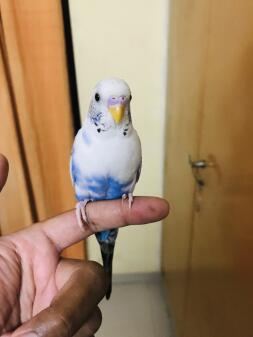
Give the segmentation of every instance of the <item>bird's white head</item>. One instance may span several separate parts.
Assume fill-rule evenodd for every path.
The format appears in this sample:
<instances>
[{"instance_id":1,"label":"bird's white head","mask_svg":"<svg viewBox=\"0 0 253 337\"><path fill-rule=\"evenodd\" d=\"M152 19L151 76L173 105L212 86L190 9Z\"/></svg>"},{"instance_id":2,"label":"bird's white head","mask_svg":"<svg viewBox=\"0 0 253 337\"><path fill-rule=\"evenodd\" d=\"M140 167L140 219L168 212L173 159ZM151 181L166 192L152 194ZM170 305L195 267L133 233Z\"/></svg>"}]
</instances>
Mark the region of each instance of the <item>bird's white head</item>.
<instances>
[{"instance_id":1,"label":"bird's white head","mask_svg":"<svg viewBox=\"0 0 253 337\"><path fill-rule=\"evenodd\" d=\"M125 81L121 79L113 77L101 81L97 84L93 90L91 102L89 112L89 116L93 121L95 125L102 121L105 125L110 125L110 127L117 127L125 121L131 122L130 106L131 96L131 92L129 87Z\"/></svg>"}]
</instances>

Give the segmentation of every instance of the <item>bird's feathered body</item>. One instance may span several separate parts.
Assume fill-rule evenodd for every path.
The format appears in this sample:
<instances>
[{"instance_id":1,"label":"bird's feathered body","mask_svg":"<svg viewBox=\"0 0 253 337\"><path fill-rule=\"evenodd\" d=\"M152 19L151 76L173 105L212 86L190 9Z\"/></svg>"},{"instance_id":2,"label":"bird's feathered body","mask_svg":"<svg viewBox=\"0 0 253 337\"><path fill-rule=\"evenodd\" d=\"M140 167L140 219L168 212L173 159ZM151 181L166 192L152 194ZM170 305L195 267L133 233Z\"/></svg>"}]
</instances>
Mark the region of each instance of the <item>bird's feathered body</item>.
<instances>
[{"instance_id":1,"label":"bird's feathered body","mask_svg":"<svg viewBox=\"0 0 253 337\"><path fill-rule=\"evenodd\" d=\"M75 188L77 199L80 201L87 199L97 200L121 198L123 194L133 192L135 182L140 164L140 148L138 135L134 129L130 130L127 137L123 135L114 135L105 138L103 134L99 135L93 134L94 130L90 129L90 122L86 121L84 125L79 131L75 139L73 148L71 168L72 178Z\"/></svg>"},{"instance_id":2,"label":"bird's feathered body","mask_svg":"<svg viewBox=\"0 0 253 337\"><path fill-rule=\"evenodd\" d=\"M135 185L139 178L141 167L141 147L139 138L135 130L132 125L130 106L131 95L129 88L125 82L118 79L114 78L102 81L95 87L88 115L82 127L76 136L73 147L70 165L70 169L77 200L80 202L89 200L93 201L100 200L109 200L121 198L127 196L131 198ZM96 234L100 246L104 264L106 270L111 276L112 268L112 261L114 246L117 235L117 230L110 230L102 232Z\"/></svg>"}]
</instances>

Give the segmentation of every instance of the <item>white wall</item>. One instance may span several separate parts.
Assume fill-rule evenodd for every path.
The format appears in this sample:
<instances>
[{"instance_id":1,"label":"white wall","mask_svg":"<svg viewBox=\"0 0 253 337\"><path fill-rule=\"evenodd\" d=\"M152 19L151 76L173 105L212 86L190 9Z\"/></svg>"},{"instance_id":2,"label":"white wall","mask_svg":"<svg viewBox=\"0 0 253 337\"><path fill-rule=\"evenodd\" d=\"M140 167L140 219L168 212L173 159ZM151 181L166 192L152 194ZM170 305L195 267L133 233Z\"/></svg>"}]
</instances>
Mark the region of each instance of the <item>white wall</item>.
<instances>
[{"instance_id":1,"label":"white wall","mask_svg":"<svg viewBox=\"0 0 253 337\"><path fill-rule=\"evenodd\" d=\"M78 87L82 118L85 118L89 103L91 90L98 81L106 77L115 76L125 79L128 83L132 91L132 115L134 124L141 138L143 150L143 166L141 178L136 188L135 195L152 195L161 196L163 187L163 151L165 109L167 50L167 31L168 5L166 0L109 0L105 1L97 0L70 0L70 5L77 75ZM121 229L118 237L114 262L114 273L145 272L156 272L160 270L160 257L161 223L144 226L134 226ZM100 254L97 243L94 238L89 240L88 251L90 258L100 261Z\"/></svg>"}]
</instances>

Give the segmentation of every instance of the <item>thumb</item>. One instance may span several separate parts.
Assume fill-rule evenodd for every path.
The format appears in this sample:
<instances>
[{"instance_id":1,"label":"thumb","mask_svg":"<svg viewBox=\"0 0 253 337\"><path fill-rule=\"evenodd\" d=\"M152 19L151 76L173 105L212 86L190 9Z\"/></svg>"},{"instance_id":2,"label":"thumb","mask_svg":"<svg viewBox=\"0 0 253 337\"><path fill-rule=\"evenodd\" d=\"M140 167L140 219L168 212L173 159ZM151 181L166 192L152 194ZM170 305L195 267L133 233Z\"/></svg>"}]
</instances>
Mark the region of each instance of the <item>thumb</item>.
<instances>
[{"instance_id":1,"label":"thumb","mask_svg":"<svg viewBox=\"0 0 253 337\"><path fill-rule=\"evenodd\" d=\"M5 184L7 179L9 168L8 162L6 158L1 154L0 155L0 191L1 191Z\"/></svg>"}]
</instances>

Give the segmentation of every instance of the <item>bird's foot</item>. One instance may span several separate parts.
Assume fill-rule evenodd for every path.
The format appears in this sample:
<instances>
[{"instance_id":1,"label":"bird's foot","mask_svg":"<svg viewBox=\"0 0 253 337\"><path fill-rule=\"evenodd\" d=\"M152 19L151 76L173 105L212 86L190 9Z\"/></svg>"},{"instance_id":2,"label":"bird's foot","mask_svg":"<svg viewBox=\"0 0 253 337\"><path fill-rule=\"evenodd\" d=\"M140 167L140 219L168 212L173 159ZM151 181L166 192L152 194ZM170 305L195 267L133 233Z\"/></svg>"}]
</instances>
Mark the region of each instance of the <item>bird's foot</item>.
<instances>
[{"instance_id":1,"label":"bird's foot","mask_svg":"<svg viewBox=\"0 0 253 337\"><path fill-rule=\"evenodd\" d=\"M86 211L86 207L88 203L92 201L93 200L88 199L87 200L81 201L76 204L76 214L77 220L79 227L83 230L87 230L85 229L89 228L89 224L87 215Z\"/></svg>"},{"instance_id":2,"label":"bird's foot","mask_svg":"<svg viewBox=\"0 0 253 337\"><path fill-rule=\"evenodd\" d=\"M128 196L128 203L129 209L131 209L133 201L133 193L129 193Z\"/></svg>"},{"instance_id":3,"label":"bird's foot","mask_svg":"<svg viewBox=\"0 0 253 337\"><path fill-rule=\"evenodd\" d=\"M129 209L131 209L133 201L133 193L130 193L126 194L126 193L122 195L122 206L124 203L124 199L125 201L128 197L128 203Z\"/></svg>"},{"instance_id":4,"label":"bird's foot","mask_svg":"<svg viewBox=\"0 0 253 337\"><path fill-rule=\"evenodd\" d=\"M127 194L124 193L122 196L122 207L124 203L124 200L128 199L127 198Z\"/></svg>"}]
</instances>

